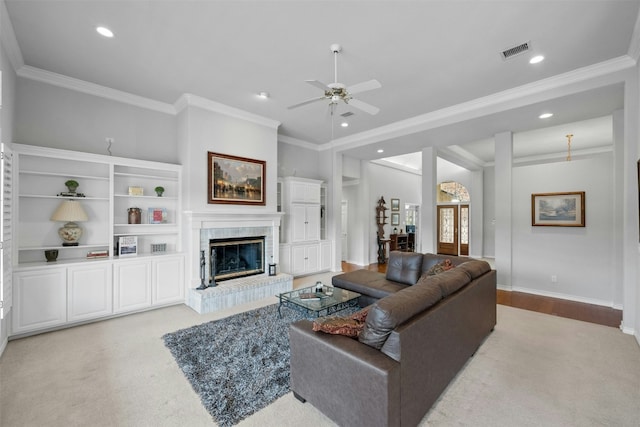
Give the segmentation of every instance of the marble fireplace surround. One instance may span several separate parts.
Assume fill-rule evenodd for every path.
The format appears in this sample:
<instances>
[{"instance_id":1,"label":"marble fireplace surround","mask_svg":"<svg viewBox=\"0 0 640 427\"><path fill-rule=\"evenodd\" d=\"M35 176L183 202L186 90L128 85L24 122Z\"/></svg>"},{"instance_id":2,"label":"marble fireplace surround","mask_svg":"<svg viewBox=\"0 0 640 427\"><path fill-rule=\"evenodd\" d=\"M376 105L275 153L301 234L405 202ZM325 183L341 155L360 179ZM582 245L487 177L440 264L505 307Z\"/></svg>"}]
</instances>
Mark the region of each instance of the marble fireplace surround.
<instances>
[{"instance_id":1,"label":"marble fireplace surround","mask_svg":"<svg viewBox=\"0 0 640 427\"><path fill-rule=\"evenodd\" d=\"M207 283L210 270L208 251L210 239L265 236L265 265L271 262L272 256L275 263L279 265L279 238L282 213L239 213L185 212L190 234L189 239L190 248L187 252L187 266L188 275L187 304L199 313L214 311L292 289L292 276L280 272L275 276L268 276L268 268L264 274L232 279L221 282L216 286L201 290L194 289L200 286L200 251L205 250L205 283Z\"/></svg>"}]
</instances>

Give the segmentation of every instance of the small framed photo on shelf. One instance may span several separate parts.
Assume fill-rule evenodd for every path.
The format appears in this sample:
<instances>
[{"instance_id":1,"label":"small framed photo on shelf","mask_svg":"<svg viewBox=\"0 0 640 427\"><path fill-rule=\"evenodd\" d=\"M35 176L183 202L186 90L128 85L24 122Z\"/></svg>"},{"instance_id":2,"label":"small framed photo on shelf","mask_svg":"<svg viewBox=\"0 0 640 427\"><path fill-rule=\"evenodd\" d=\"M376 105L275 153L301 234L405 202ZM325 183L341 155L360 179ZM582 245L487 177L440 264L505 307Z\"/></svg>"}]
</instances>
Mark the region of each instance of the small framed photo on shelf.
<instances>
[{"instance_id":1,"label":"small framed photo on shelf","mask_svg":"<svg viewBox=\"0 0 640 427\"><path fill-rule=\"evenodd\" d=\"M167 219L167 210L164 208L148 208L148 220L149 224L159 224L166 223Z\"/></svg>"},{"instance_id":2,"label":"small framed photo on shelf","mask_svg":"<svg viewBox=\"0 0 640 427\"><path fill-rule=\"evenodd\" d=\"M135 186L129 186L128 189L128 195L131 196L143 196L144 194L144 189L143 187Z\"/></svg>"},{"instance_id":3,"label":"small framed photo on shelf","mask_svg":"<svg viewBox=\"0 0 640 427\"><path fill-rule=\"evenodd\" d=\"M137 236L120 236L116 238L116 246L115 251L118 256L133 256L137 255L138 242L137 241Z\"/></svg>"}]
</instances>

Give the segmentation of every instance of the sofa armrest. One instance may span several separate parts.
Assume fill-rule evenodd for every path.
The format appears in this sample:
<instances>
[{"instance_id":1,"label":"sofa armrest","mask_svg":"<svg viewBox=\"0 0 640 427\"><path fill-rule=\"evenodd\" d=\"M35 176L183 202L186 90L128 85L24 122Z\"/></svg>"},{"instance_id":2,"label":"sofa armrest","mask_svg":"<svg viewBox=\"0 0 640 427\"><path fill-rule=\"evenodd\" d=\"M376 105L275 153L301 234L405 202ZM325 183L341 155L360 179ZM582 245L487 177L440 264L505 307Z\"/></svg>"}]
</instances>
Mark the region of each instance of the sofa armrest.
<instances>
[{"instance_id":1,"label":"sofa armrest","mask_svg":"<svg viewBox=\"0 0 640 427\"><path fill-rule=\"evenodd\" d=\"M290 325L291 369L291 390L340 425L361 426L387 426L400 425L400 364L379 351L348 337L312 331L312 321L302 320Z\"/></svg>"}]
</instances>

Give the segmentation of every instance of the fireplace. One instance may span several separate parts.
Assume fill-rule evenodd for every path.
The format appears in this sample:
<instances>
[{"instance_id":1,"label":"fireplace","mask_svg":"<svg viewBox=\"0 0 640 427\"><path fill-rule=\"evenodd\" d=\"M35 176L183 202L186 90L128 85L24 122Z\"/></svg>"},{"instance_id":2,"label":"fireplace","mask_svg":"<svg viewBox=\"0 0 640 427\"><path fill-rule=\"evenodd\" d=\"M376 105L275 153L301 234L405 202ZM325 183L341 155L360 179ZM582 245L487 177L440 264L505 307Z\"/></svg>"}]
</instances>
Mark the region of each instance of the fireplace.
<instances>
[{"instance_id":1,"label":"fireplace","mask_svg":"<svg viewBox=\"0 0 640 427\"><path fill-rule=\"evenodd\" d=\"M254 237L244 237L213 239L209 239L209 263L210 267L209 276L209 283L264 273L265 236L258 236Z\"/></svg>"}]
</instances>

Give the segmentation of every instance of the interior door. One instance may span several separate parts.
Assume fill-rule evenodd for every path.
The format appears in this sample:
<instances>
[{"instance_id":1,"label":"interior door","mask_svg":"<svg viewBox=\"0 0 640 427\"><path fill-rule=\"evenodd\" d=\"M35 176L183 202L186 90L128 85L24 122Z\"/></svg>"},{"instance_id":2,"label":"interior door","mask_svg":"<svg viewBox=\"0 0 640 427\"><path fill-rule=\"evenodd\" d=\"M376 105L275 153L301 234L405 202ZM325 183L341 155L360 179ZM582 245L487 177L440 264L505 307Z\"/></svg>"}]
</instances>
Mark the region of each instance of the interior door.
<instances>
[{"instance_id":1,"label":"interior door","mask_svg":"<svg viewBox=\"0 0 640 427\"><path fill-rule=\"evenodd\" d=\"M443 205L441 206L437 206L437 239L438 237L437 250L437 254L454 255L458 255L458 205Z\"/></svg>"},{"instance_id":2,"label":"interior door","mask_svg":"<svg viewBox=\"0 0 640 427\"><path fill-rule=\"evenodd\" d=\"M460 205L460 216L459 227L460 249L460 255L468 256L469 254L469 205Z\"/></svg>"}]
</instances>

